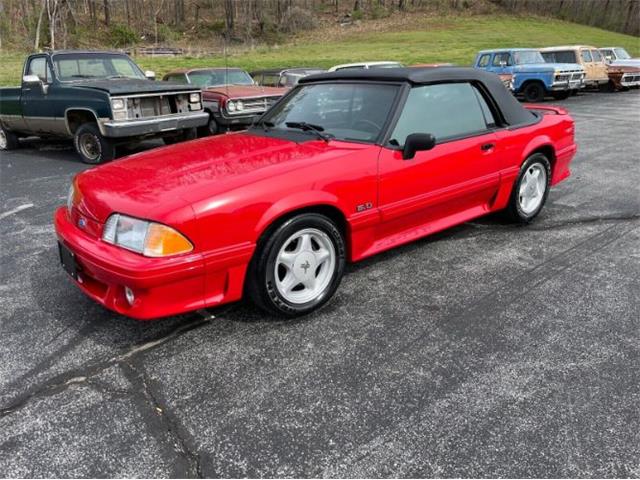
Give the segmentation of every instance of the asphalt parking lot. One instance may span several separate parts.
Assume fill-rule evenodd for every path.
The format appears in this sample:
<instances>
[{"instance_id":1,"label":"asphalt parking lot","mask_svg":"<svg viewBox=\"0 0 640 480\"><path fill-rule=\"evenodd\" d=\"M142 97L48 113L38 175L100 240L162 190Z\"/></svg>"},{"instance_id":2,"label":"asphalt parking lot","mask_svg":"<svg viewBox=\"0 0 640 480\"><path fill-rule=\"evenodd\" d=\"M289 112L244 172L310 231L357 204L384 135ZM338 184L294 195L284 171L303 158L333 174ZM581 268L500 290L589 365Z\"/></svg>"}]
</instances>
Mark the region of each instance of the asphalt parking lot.
<instances>
[{"instance_id":1,"label":"asphalt parking lot","mask_svg":"<svg viewBox=\"0 0 640 480\"><path fill-rule=\"evenodd\" d=\"M84 169L68 143L27 141L22 149L1 155L0 392L0 477L310 476L371 477L399 476L580 477L640 476L640 91L611 94L585 94L561 102L576 118L579 152L573 163L573 176L552 191L545 210L533 225L516 227L496 217L486 217L351 266L334 301L324 310L301 320L280 322L243 303L143 324L109 312L82 295L59 266L52 221L53 208L63 203L73 174Z\"/></svg>"}]
</instances>

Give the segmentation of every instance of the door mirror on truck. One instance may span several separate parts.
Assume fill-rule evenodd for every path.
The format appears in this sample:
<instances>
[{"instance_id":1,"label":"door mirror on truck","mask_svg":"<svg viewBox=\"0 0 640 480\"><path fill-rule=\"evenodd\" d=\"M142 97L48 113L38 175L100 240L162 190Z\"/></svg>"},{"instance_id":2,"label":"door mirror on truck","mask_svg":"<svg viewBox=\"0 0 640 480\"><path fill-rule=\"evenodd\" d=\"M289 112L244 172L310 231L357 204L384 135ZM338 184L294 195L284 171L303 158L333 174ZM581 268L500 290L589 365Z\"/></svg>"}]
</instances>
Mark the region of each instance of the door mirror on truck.
<instances>
[{"instance_id":1,"label":"door mirror on truck","mask_svg":"<svg viewBox=\"0 0 640 480\"><path fill-rule=\"evenodd\" d=\"M23 75L23 86L33 88L40 87L44 95L48 93L48 85L41 80L39 76L33 74Z\"/></svg>"},{"instance_id":2,"label":"door mirror on truck","mask_svg":"<svg viewBox=\"0 0 640 480\"><path fill-rule=\"evenodd\" d=\"M144 73L146 78L150 80L154 80L156 79L156 75L154 71L148 70Z\"/></svg>"}]
</instances>

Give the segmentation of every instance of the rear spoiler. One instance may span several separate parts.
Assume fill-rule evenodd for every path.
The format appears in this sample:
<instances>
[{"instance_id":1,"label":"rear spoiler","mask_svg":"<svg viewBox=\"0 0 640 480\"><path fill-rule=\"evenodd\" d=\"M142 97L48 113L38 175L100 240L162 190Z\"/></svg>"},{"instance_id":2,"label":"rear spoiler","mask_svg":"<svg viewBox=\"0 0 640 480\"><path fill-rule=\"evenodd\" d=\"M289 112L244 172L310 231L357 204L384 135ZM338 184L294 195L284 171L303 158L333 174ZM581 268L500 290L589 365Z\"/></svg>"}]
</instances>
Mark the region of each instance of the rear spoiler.
<instances>
[{"instance_id":1,"label":"rear spoiler","mask_svg":"<svg viewBox=\"0 0 640 480\"><path fill-rule=\"evenodd\" d=\"M536 104L524 104L525 108L532 111L537 112L543 115L567 115L568 111L560 107Z\"/></svg>"}]
</instances>

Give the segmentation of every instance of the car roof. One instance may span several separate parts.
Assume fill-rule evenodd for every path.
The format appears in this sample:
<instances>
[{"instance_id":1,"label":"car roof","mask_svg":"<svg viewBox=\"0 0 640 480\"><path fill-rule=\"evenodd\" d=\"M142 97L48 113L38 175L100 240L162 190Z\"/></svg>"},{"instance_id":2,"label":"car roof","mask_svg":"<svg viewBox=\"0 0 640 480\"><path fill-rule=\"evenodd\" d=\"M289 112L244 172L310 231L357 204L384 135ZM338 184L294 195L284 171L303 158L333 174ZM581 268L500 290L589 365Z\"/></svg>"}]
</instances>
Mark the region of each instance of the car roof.
<instances>
[{"instance_id":1,"label":"car roof","mask_svg":"<svg viewBox=\"0 0 640 480\"><path fill-rule=\"evenodd\" d=\"M496 53L500 52L529 51L537 51L537 49L533 48L499 48L495 49L487 49L479 51L478 54Z\"/></svg>"},{"instance_id":2,"label":"car roof","mask_svg":"<svg viewBox=\"0 0 640 480\"><path fill-rule=\"evenodd\" d=\"M48 55L69 54L100 54L123 55L129 55L125 52L118 51L100 50L78 50L63 49L59 50L51 50L40 53L34 53L30 55L46 54Z\"/></svg>"},{"instance_id":3,"label":"car roof","mask_svg":"<svg viewBox=\"0 0 640 480\"><path fill-rule=\"evenodd\" d=\"M564 46L559 46L545 47L538 50L542 51L546 51L567 50L574 50L582 48L591 49L596 49L598 48L592 46L586 45L562 45Z\"/></svg>"},{"instance_id":4,"label":"car roof","mask_svg":"<svg viewBox=\"0 0 640 480\"><path fill-rule=\"evenodd\" d=\"M188 74L193 72L204 71L245 71L238 67L203 67L201 68L185 68L175 69L165 74L165 77L169 75L182 74Z\"/></svg>"},{"instance_id":5,"label":"car roof","mask_svg":"<svg viewBox=\"0 0 640 480\"><path fill-rule=\"evenodd\" d=\"M362 62L358 62L343 64L336 65L330 68L333 69L339 69L352 67L365 66L387 65L390 64L398 64L401 62L395 61L364 61Z\"/></svg>"},{"instance_id":6,"label":"car roof","mask_svg":"<svg viewBox=\"0 0 640 480\"><path fill-rule=\"evenodd\" d=\"M330 83L359 82L370 83L387 83L391 84L408 83L412 85L426 85L436 83L463 82L482 83L498 104L506 120L509 125L519 125L533 122L531 112L527 111L506 88L498 75L484 70L468 67L412 67L406 68L355 70L349 69L317 74L302 78L298 84L302 86L311 84Z\"/></svg>"},{"instance_id":7,"label":"car roof","mask_svg":"<svg viewBox=\"0 0 640 480\"><path fill-rule=\"evenodd\" d=\"M251 75L260 74L273 74L277 73L280 74L290 72L292 73L310 71L323 71L327 70L320 67L291 67L289 68L279 68L256 70L250 72Z\"/></svg>"}]
</instances>

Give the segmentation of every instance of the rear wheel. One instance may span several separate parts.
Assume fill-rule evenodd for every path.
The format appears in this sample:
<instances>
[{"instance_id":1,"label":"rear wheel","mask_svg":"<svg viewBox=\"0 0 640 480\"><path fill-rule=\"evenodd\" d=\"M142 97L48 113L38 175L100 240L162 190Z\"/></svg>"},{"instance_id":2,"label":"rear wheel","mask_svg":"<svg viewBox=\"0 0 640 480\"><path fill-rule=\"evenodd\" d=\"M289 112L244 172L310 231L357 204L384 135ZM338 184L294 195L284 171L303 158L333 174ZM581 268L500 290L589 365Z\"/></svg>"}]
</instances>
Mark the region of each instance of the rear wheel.
<instances>
[{"instance_id":1,"label":"rear wheel","mask_svg":"<svg viewBox=\"0 0 640 480\"><path fill-rule=\"evenodd\" d=\"M525 101L533 103L537 103L544 100L545 92L545 86L535 80L534 82L527 83L523 90L523 94Z\"/></svg>"},{"instance_id":2,"label":"rear wheel","mask_svg":"<svg viewBox=\"0 0 640 480\"><path fill-rule=\"evenodd\" d=\"M84 123L76 131L74 135L74 145L83 163L92 164L100 164L114 159L116 153L114 144L108 139L103 137L95 123Z\"/></svg>"},{"instance_id":3,"label":"rear wheel","mask_svg":"<svg viewBox=\"0 0 640 480\"><path fill-rule=\"evenodd\" d=\"M551 170L549 161L545 155L541 153L537 153L530 156L524 163L521 168L513 189L508 207L506 212L511 220L521 223L527 223L531 221L540 213L547 199L550 183Z\"/></svg>"},{"instance_id":4,"label":"rear wheel","mask_svg":"<svg viewBox=\"0 0 640 480\"><path fill-rule=\"evenodd\" d=\"M329 218L315 213L300 214L288 220L271 232L258 248L247 273L247 295L260 308L278 316L295 317L309 313L321 307L330 300L339 286L345 268L345 243L339 230Z\"/></svg>"}]
</instances>

